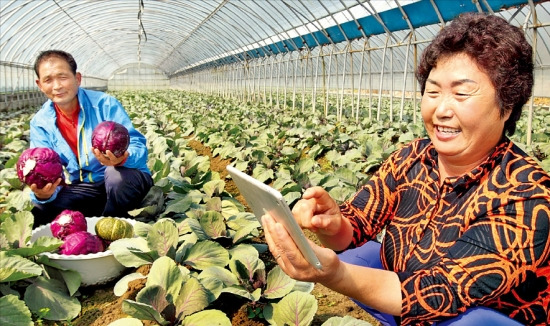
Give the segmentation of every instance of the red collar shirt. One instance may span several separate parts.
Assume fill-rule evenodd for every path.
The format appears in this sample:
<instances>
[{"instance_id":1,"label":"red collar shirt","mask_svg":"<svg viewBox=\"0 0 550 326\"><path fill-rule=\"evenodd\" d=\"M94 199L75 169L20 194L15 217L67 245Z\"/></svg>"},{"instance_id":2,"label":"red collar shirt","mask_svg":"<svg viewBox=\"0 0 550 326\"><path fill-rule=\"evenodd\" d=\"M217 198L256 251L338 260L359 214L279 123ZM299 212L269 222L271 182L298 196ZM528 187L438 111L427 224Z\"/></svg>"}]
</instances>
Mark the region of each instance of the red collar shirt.
<instances>
[{"instance_id":1,"label":"red collar shirt","mask_svg":"<svg viewBox=\"0 0 550 326\"><path fill-rule=\"evenodd\" d=\"M54 105L55 110L57 118L56 119L57 125L62 135L69 145L71 149L77 158L79 157L78 152L78 120L79 116L80 108L74 111L70 117L61 111L55 103Z\"/></svg>"},{"instance_id":2,"label":"red collar shirt","mask_svg":"<svg viewBox=\"0 0 550 326\"><path fill-rule=\"evenodd\" d=\"M396 272L401 282L402 301L401 324L420 324L420 325L454 316L473 306L486 306L497 310L524 324L548 325L550 298L550 249L549 230L550 208L550 177L536 162L506 138L487 160L469 173L459 177L446 179L440 187L436 150L429 140L418 140L392 154L379 170L355 196L341 205L342 214L349 219L354 227L354 235L350 248L356 247L373 238L386 227L386 232L383 239L381 257L384 268Z\"/></svg>"}]
</instances>

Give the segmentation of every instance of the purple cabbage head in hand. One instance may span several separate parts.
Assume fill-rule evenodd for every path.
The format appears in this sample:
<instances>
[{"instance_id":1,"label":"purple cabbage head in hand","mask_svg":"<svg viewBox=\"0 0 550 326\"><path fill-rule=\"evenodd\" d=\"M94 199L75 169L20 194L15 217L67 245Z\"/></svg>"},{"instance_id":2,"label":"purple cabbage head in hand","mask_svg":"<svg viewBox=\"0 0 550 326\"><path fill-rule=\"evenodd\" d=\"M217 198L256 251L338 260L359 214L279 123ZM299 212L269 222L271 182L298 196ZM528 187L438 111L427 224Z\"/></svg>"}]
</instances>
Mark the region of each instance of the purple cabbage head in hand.
<instances>
[{"instance_id":1,"label":"purple cabbage head in hand","mask_svg":"<svg viewBox=\"0 0 550 326\"><path fill-rule=\"evenodd\" d=\"M38 189L42 189L46 184L55 182L59 178L63 178L63 167L59 155L53 150L49 148L38 147L26 149L20 156L16 165L17 174L19 179L24 183L28 185L36 184Z\"/></svg>"},{"instance_id":2,"label":"purple cabbage head in hand","mask_svg":"<svg viewBox=\"0 0 550 326\"><path fill-rule=\"evenodd\" d=\"M130 138L127 128L117 122L109 121L104 121L97 125L92 134L92 146L104 154L109 150L117 157L121 157L125 152L129 146Z\"/></svg>"}]
</instances>

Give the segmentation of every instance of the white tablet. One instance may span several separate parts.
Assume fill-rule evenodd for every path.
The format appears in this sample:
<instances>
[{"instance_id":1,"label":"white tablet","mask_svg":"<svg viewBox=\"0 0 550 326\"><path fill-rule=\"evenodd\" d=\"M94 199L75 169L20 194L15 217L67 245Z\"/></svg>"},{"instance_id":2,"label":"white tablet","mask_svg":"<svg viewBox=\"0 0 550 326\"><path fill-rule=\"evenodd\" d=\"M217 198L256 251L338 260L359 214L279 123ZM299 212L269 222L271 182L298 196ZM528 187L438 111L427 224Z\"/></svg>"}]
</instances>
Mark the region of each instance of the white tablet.
<instances>
[{"instance_id":1,"label":"white tablet","mask_svg":"<svg viewBox=\"0 0 550 326\"><path fill-rule=\"evenodd\" d=\"M261 218L265 213L269 213L279 223L283 224L295 243L309 263L319 269L322 267L302 230L297 223L288 205L279 191L250 176L243 172L238 170L232 166L227 166L227 170L236 184L240 192L246 200L255 215L261 223Z\"/></svg>"}]
</instances>

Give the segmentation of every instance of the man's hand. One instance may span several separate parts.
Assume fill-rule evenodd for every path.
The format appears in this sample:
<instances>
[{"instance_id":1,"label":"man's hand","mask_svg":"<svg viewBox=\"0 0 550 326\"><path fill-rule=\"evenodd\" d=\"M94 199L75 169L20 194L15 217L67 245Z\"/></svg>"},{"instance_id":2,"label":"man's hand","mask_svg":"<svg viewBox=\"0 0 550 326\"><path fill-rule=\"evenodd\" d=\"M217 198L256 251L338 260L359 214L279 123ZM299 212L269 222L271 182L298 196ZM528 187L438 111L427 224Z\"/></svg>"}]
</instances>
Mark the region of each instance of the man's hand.
<instances>
[{"instance_id":1,"label":"man's hand","mask_svg":"<svg viewBox=\"0 0 550 326\"><path fill-rule=\"evenodd\" d=\"M106 150L106 154L104 154L96 148L92 148L92 151L97 160L103 165L106 166L117 166L119 165L126 160L129 155L128 151L125 151L125 152L122 156L117 158L110 150Z\"/></svg>"},{"instance_id":2,"label":"man's hand","mask_svg":"<svg viewBox=\"0 0 550 326\"><path fill-rule=\"evenodd\" d=\"M62 180L63 179L59 178L53 183L49 183L45 185L42 189L38 189L37 185L33 183L30 187L31 191L34 193L36 198L41 201L49 199L53 194L61 182Z\"/></svg>"}]
</instances>

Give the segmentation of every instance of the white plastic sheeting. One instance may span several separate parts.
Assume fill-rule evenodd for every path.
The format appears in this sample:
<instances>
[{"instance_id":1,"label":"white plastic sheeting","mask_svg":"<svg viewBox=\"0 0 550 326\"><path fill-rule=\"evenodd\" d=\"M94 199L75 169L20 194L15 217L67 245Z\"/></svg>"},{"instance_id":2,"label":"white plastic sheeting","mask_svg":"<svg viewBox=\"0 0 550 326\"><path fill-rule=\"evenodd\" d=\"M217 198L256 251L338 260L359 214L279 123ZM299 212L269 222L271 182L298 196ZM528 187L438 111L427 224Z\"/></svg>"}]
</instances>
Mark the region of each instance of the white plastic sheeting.
<instances>
[{"instance_id":1,"label":"white plastic sheeting","mask_svg":"<svg viewBox=\"0 0 550 326\"><path fill-rule=\"evenodd\" d=\"M185 1L129 0L0 0L0 62L5 65L30 67L38 53L46 49L63 49L74 55L84 75L106 79L123 66L142 63L155 67L169 76L209 63L224 64L230 61L241 62L250 58L344 41L359 37L369 37L371 46L383 46L388 36L393 44L406 41L409 30L414 29L416 39L431 39L442 24L462 11L504 12L504 17L527 30L537 27L537 66L548 66L550 59L549 4L535 0L421 0L417 1L311 0L195 0ZM405 56L396 55L397 60L404 60ZM435 23L429 17L435 17L440 21ZM528 32L531 38L534 32Z\"/></svg>"},{"instance_id":2,"label":"white plastic sheeting","mask_svg":"<svg viewBox=\"0 0 550 326\"><path fill-rule=\"evenodd\" d=\"M123 0L110 1L102 0L1 0L1 14L0 61L25 65L31 64L38 53L46 49L63 49L73 54L84 74L107 79L116 69L128 64L140 62L157 67L169 75L184 67L227 53L286 32L295 27L303 25L305 21L318 21L349 6L357 5L357 0L327 1L265 1L193 0L189 1Z\"/></svg>"}]
</instances>

